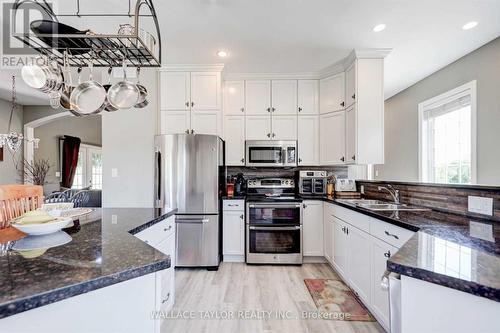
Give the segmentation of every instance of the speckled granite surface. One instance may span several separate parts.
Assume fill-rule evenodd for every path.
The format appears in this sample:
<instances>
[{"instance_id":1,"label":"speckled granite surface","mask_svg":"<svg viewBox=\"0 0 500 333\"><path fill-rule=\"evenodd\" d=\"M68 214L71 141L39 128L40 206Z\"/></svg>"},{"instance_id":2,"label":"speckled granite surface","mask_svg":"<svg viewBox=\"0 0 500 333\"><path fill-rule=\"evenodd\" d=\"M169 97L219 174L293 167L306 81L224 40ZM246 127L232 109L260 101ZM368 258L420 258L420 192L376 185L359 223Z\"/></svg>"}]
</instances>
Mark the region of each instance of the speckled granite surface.
<instances>
[{"instance_id":1,"label":"speckled granite surface","mask_svg":"<svg viewBox=\"0 0 500 333\"><path fill-rule=\"evenodd\" d=\"M10 245L12 249L0 252L0 318L5 317L127 280L170 267L170 258L140 240L132 235L174 214L174 210L157 217L153 209L139 208L108 208L97 209L90 215L80 220L80 227L66 229L58 235L36 236L29 236ZM28 248L48 248L45 252L37 250L26 251Z\"/></svg>"},{"instance_id":2,"label":"speckled granite surface","mask_svg":"<svg viewBox=\"0 0 500 333\"><path fill-rule=\"evenodd\" d=\"M465 216L435 211L401 211L397 212L383 211L372 211L340 202L334 198L305 196L304 199L317 199L336 204L387 222L417 232L406 244L387 261L387 270L484 297L500 302L500 223L496 221L483 219L471 218Z\"/></svg>"}]
</instances>

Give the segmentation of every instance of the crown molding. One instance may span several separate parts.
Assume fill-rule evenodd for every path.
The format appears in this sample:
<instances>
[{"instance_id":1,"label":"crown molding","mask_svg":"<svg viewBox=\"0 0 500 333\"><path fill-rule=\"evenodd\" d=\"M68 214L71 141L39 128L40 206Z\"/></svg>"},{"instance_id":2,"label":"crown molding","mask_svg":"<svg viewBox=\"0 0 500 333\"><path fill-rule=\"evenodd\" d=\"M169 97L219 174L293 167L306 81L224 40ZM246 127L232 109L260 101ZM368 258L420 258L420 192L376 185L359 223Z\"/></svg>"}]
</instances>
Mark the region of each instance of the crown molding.
<instances>
[{"instance_id":1,"label":"crown molding","mask_svg":"<svg viewBox=\"0 0 500 333\"><path fill-rule=\"evenodd\" d=\"M223 77L225 81L234 80L279 80L310 79L319 79L318 72L304 72L302 73L223 73Z\"/></svg>"},{"instance_id":2,"label":"crown molding","mask_svg":"<svg viewBox=\"0 0 500 333\"><path fill-rule=\"evenodd\" d=\"M224 64L222 63L218 63L220 64L170 64L164 65L158 70L161 71L177 72L196 71L202 71L200 72L207 71L215 71L222 72L224 68Z\"/></svg>"},{"instance_id":3,"label":"crown molding","mask_svg":"<svg viewBox=\"0 0 500 333\"><path fill-rule=\"evenodd\" d=\"M377 59L377 58L381 59L386 57L392 50L392 48L372 48L368 49L354 49L352 53L353 53L356 58L363 59Z\"/></svg>"}]
</instances>

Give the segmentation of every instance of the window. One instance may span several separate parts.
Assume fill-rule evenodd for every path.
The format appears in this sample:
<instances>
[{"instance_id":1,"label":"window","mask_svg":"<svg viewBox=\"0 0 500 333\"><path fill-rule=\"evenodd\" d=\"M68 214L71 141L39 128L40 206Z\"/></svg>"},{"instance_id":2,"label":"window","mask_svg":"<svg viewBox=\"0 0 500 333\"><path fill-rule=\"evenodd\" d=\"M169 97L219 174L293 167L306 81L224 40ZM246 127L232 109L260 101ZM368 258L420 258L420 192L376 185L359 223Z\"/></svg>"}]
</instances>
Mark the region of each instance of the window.
<instances>
[{"instance_id":1,"label":"window","mask_svg":"<svg viewBox=\"0 0 500 333\"><path fill-rule=\"evenodd\" d=\"M94 146L83 144L81 144L79 153L77 166L72 187L74 189L81 189L89 186L93 189L102 189L102 151L101 147Z\"/></svg>"},{"instance_id":2,"label":"window","mask_svg":"<svg viewBox=\"0 0 500 333\"><path fill-rule=\"evenodd\" d=\"M476 182L476 81L473 81L419 104L419 154L420 180L424 182L458 184L470 184Z\"/></svg>"}]
</instances>

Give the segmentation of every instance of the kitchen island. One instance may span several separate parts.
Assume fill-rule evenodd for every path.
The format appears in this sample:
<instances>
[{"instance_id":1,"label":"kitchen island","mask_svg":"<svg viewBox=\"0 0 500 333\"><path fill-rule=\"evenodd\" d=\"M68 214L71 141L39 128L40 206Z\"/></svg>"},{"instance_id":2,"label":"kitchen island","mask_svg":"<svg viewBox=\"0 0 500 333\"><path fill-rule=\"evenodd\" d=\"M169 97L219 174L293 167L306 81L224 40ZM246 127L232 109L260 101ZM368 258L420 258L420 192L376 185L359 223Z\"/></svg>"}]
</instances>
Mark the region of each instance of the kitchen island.
<instances>
[{"instance_id":1,"label":"kitchen island","mask_svg":"<svg viewBox=\"0 0 500 333\"><path fill-rule=\"evenodd\" d=\"M142 241L134 235L166 220L175 214L175 210L169 211L157 217L153 209L137 208L99 208L80 220L76 226L64 229L64 233L70 237L70 241L64 244L59 244L55 237L39 236L43 239L30 236L3 246L8 248L0 257L0 332L44 332L49 330L53 332L101 331L112 332L154 331L156 326L151 317L152 310L158 310L161 302L161 273L171 270L171 258Z\"/></svg>"}]
</instances>

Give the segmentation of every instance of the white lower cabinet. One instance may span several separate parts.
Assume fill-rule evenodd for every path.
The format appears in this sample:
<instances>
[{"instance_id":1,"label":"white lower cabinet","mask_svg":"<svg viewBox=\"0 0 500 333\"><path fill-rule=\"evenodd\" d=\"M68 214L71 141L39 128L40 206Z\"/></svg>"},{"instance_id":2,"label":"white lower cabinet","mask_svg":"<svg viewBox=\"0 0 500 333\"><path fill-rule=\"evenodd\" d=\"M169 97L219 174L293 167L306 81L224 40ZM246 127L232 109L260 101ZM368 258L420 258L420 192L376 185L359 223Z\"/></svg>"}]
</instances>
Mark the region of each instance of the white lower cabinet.
<instances>
[{"instance_id":1,"label":"white lower cabinet","mask_svg":"<svg viewBox=\"0 0 500 333\"><path fill-rule=\"evenodd\" d=\"M308 201L303 202L303 252L304 256L324 256L323 241L323 203L320 201Z\"/></svg>"},{"instance_id":2,"label":"white lower cabinet","mask_svg":"<svg viewBox=\"0 0 500 333\"><path fill-rule=\"evenodd\" d=\"M245 235L244 202L243 200L224 200L223 205L223 235L222 233L223 241L223 261L228 262L244 262L245 250Z\"/></svg>"},{"instance_id":3,"label":"white lower cabinet","mask_svg":"<svg viewBox=\"0 0 500 333\"><path fill-rule=\"evenodd\" d=\"M324 224L323 228L324 246L324 256L350 287L354 290L384 328L388 331L389 325L389 297L387 291L381 289L381 279L386 269L386 262L406 241L414 235L413 231L407 230L337 205L324 202Z\"/></svg>"},{"instance_id":4,"label":"white lower cabinet","mask_svg":"<svg viewBox=\"0 0 500 333\"><path fill-rule=\"evenodd\" d=\"M398 250L394 247L382 241L372 237L371 246L371 260L372 264L371 281L371 300L372 310L375 314L384 328L388 330L389 326L389 296L387 290L382 289L381 284L381 279L386 269L387 259Z\"/></svg>"}]
</instances>

